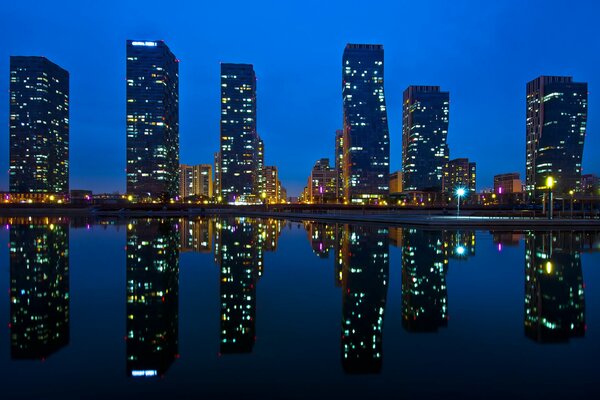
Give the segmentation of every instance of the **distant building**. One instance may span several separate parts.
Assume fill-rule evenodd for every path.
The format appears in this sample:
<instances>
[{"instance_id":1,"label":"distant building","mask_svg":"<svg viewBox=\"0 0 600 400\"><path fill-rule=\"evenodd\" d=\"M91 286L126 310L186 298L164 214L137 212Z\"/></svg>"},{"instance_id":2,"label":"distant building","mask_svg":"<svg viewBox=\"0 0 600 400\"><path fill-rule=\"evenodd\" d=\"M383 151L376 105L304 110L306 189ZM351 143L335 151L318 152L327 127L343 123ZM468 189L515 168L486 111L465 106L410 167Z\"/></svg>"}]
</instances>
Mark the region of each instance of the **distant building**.
<instances>
[{"instance_id":1,"label":"distant building","mask_svg":"<svg viewBox=\"0 0 600 400\"><path fill-rule=\"evenodd\" d=\"M135 196L142 201L175 198L179 192L179 62L164 41L138 41L128 40L126 45L127 57L127 89L126 93L127 99L127 193Z\"/></svg>"},{"instance_id":2,"label":"distant building","mask_svg":"<svg viewBox=\"0 0 600 400\"><path fill-rule=\"evenodd\" d=\"M573 82L572 77L554 76L541 76L527 83L526 136L526 189L528 196L539 197L541 193L547 190L546 181L548 177L552 177L555 183L552 189L553 193L562 194L567 193L572 190L579 190L581 183L581 167L584 141L586 132L588 90L587 83Z\"/></svg>"},{"instance_id":3,"label":"distant building","mask_svg":"<svg viewBox=\"0 0 600 400\"><path fill-rule=\"evenodd\" d=\"M344 130L336 130L335 143L335 168L337 172L336 193L336 197L338 202L342 203L344 199L344 158Z\"/></svg>"},{"instance_id":4,"label":"distant building","mask_svg":"<svg viewBox=\"0 0 600 400\"><path fill-rule=\"evenodd\" d=\"M194 194L193 189L193 166L184 164L180 164L179 171L179 194L182 199L186 199Z\"/></svg>"},{"instance_id":5,"label":"distant building","mask_svg":"<svg viewBox=\"0 0 600 400\"><path fill-rule=\"evenodd\" d=\"M221 63L221 87L220 158L219 175L220 194L225 202L233 202L252 203L258 201L260 172L259 167L259 148L262 148L261 141L257 133L256 126L257 111L256 106L256 76L252 64L241 64Z\"/></svg>"},{"instance_id":6,"label":"distant building","mask_svg":"<svg viewBox=\"0 0 600 400\"><path fill-rule=\"evenodd\" d=\"M65 70L44 57L10 56L10 73L9 170L9 185L11 193L42 193L69 194L69 73Z\"/></svg>"},{"instance_id":7,"label":"distant building","mask_svg":"<svg viewBox=\"0 0 600 400\"><path fill-rule=\"evenodd\" d=\"M390 182L389 186L390 194L398 194L402 192L403 190L403 172L401 171L397 171L390 174Z\"/></svg>"},{"instance_id":8,"label":"distant building","mask_svg":"<svg viewBox=\"0 0 600 400\"><path fill-rule=\"evenodd\" d=\"M494 193L500 195L514 193L522 193L522 184L519 173L515 172L513 173L508 173L496 175L494 177Z\"/></svg>"},{"instance_id":9,"label":"distant building","mask_svg":"<svg viewBox=\"0 0 600 400\"><path fill-rule=\"evenodd\" d=\"M328 158L322 158L316 162L311 171L308 184L308 201L314 203L332 203L337 201L337 185L338 171L330 165Z\"/></svg>"},{"instance_id":10,"label":"distant building","mask_svg":"<svg viewBox=\"0 0 600 400\"><path fill-rule=\"evenodd\" d=\"M350 203L374 203L388 195L390 146L386 105L384 91L384 51L382 45L368 44L348 44L344 50L342 70L342 88L344 131L343 135L344 157L344 179L345 199Z\"/></svg>"},{"instance_id":11,"label":"distant building","mask_svg":"<svg viewBox=\"0 0 600 400\"><path fill-rule=\"evenodd\" d=\"M584 193L594 195L600 195L600 177L594 174L586 174L582 175L581 184L581 191Z\"/></svg>"},{"instance_id":12,"label":"distant building","mask_svg":"<svg viewBox=\"0 0 600 400\"><path fill-rule=\"evenodd\" d=\"M213 197L213 189L212 166L208 164L190 165L180 164L180 195L183 200L191 197L208 199Z\"/></svg>"},{"instance_id":13,"label":"distant building","mask_svg":"<svg viewBox=\"0 0 600 400\"><path fill-rule=\"evenodd\" d=\"M402 137L404 184L404 191L426 191L441 192L444 170L449 158L449 152L447 141L449 118L449 92L441 92L439 86L409 86L403 93L403 124Z\"/></svg>"},{"instance_id":14,"label":"distant building","mask_svg":"<svg viewBox=\"0 0 600 400\"><path fill-rule=\"evenodd\" d=\"M278 177L278 170L276 166L265 166L263 169L263 175L265 180L264 188L265 187L264 195L261 195L267 203L279 203L279 191L280 183Z\"/></svg>"},{"instance_id":15,"label":"distant building","mask_svg":"<svg viewBox=\"0 0 600 400\"><path fill-rule=\"evenodd\" d=\"M476 193L476 162L469 162L469 158L457 158L448 162L444 170L443 185L443 191L448 194L453 194L457 187L465 188L471 194Z\"/></svg>"},{"instance_id":16,"label":"distant building","mask_svg":"<svg viewBox=\"0 0 600 400\"><path fill-rule=\"evenodd\" d=\"M215 169L213 187L214 192L213 193L214 197L220 202L222 200L221 193L221 155L220 151L214 154L214 163Z\"/></svg>"}]
</instances>

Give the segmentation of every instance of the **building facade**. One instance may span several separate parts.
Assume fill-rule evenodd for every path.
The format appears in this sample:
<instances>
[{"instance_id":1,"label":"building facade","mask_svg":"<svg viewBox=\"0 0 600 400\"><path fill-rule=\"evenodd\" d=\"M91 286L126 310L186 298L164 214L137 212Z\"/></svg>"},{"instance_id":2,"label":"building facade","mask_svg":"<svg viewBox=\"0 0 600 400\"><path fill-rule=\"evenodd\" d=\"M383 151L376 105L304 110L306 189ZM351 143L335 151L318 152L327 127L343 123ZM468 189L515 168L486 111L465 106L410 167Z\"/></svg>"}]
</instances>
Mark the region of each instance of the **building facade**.
<instances>
[{"instance_id":1,"label":"building facade","mask_svg":"<svg viewBox=\"0 0 600 400\"><path fill-rule=\"evenodd\" d=\"M259 195L258 191L259 169L259 154L260 140L256 130L256 76L252 64L240 64L222 63L221 68L221 102L220 139L220 194L225 202L236 202L249 203L256 202Z\"/></svg>"},{"instance_id":2,"label":"building facade","mask_svg":"<svg viewBox=\"0 0 600 400\"><path fill-rule=\"evenodd\" d=\"M581 167L587 120L587 101L588 94L587 83L574 82L572 77L554 76L541 76L527 83L526 112L526 193L531 198L539 198L542 193L547 190L546 183L547 178L552 177L555 183L551 191L559 194L564 194L572 190L578 191L581 184Z\"/></svg>"},{"instance_id":3,"label":"building facade","mask_svg":"<svg viewBox=\"0 0 600 400\"><path fill-rule=\"evenodd\" d=\"M508 173L496 175L494 177L494 193L500 195L514 193L522 193L522 184L519 173L515 172L513 173Z\"/></svg>"},{"instance_id":4,"label":"building facade","mask_svg":"<svg viewBox=\"0 0 600 400\"><path fill-rule=\"evenodd\" d=\"M345 201L352 203L376 203L388 194L390 145L386 105L384 91L384 51L382 45L366 44L348 44L344 50L342 68L343 121L344 170L343 174Z\"/></svg>"},{"instance_id":5,"label":"building facade","mask_svg":"<svg viewBox=\"0 0 600 400\"><path fill-rule=\"evenodd\" d=\"M312 203L332 203L336 202L337 196L337 187L338 171L330 165L328 158L324 158L317 161L311 171L307 187L308 189L308 201Z\"/></svg>"},{"instance_id":6,"label":"building facade","mask_svg":"<svg viewBox=\"0 0 600 400\"><path fill-rule=\"evenodd\" d=\"M197 199L201 198L205 199L209 199L213 197L213 188L212 165L208 164L191 165L181 164L180 167L180 179L179 177L180 197L183 199L187 199L193 197Z\"/></svg>"},{"instance_id":7,"label":"building facade","mask_svg":"<svg viewBox=\"0 0 600 400\"><path fill-rule=\"evenodd\" d=\"M179 194L179 62L163 41L138 41L128 40L126 45L127 59L127 107L127 193L145 201L174 198Z\"/></svg>"},{"instance_id":8,"label":"building facade","mask_svg":"<svg viewBox=\"0 0 600 400\"><path fill-rule=\"evenodd\" d=\"M439 86L409 86L403 93L403 113L402 150L404 178L404 191L431 191L438 192L442 190L442 184L444 169L449 159L449 152L447 141L449 118L449 92L442 92Z\"/></svg>"},{"instance_id":9,"label":"building facade","mask_svg":"<svg viewBox=\"0 0 600 400\"><path fill-rule=\"evenodd\" d=\"M398 194L402 192L403 190L403 172L401 171L397 171L390 174L390 194Z\"/></svg>"},{"instance_id":10,"label":"building facade","mask_svg":"<svg viewBox=\"0 0 600 400\"><path fill-rule=\"evenodd\" d=\"M261 193L261 197L265 202L270 203L279 203L279 194L280 186L278 174L278 170L276 166L264 166L262 173L265 181L264 186L264 194Z\"/></svg>"},{"instance_id":11,"label":"building facade","mask_svg":"<svg viewBox=\"0 0 600 400\"><path fill-rule=\"evenodd\" d=\"M467 190L469 195L476 193L476 162L470 162L468 158L458 158L449 161L444 171L443 184L443 191L448 194L452 194L459 187Z\"/></svg>"},{"instance_id":12,"label":"building facade","mask_svg":"<svg viewBox=\"0 0 600 400\"><path fill-rule=\"evenodd\" d=\"M44 57L26 56L11 56L10 60L9 153L9 184L11 193L40 193L69 194L69 73L65 70Z\"/></svg>"}]
</instances>

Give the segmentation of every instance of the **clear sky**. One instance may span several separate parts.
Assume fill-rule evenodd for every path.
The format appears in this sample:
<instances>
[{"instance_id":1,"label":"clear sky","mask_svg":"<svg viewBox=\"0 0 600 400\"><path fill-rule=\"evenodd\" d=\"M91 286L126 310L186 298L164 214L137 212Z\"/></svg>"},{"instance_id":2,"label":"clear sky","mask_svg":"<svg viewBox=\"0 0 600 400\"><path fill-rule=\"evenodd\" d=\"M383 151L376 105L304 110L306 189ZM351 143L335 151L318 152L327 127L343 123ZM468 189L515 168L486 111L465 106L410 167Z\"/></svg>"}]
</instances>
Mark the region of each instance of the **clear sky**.
<instances>
[{"instance_id":1,"label":"clear sky","mask_svg":"<svg viewBox=\"0 0 600 400\"><path fill-rule=\"evenodd\" d=\"M346 43L382 43L385 50L385 86L391 141L391 172L401 168L402 91L410 84L439 85L450 92L449 157L468 157L478 163L478 188L492 186L493 174L516 171L524 173L525 151L525 83L540 75L570 75L589 84L588 128L583 161L584 173L600 173L598 150L600 142L600 92L595 90L600 83L600 1L513 0L481 1L442 0L436 1L247 1L43 1L4 1L0 6L0 88L5 106L0 106L0 150L0 191L8 188L8 96L10 55L43 55L71 72L71 188L87 188L98 192L125 190L125 39L163 39L180 60L180 159L183 164L211 163L219 145L219 62L253 63L257 74L258 130L265 143L266 165L278 165L283 184L291 195L299 194L316 159L333 156L335 130L342 126L341 69L342 52Z\"/></svg>"}]
</instances>

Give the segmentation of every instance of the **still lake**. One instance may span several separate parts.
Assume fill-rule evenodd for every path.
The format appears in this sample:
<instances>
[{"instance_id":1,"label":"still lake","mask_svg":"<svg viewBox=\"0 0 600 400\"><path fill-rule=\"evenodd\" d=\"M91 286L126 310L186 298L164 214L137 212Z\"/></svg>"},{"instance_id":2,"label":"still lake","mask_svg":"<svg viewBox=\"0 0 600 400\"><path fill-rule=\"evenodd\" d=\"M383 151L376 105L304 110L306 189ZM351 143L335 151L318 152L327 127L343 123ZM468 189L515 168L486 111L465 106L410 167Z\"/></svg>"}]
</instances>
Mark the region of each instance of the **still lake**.
<instances>
[{"instance_id":1,"label":"still lake","mask_svg":"<svg viewBox=\"0 0 600 400\"><path fill-rule=\"evenodd\" d=\"M0 379L4 399L116 398L486 398L598 398L600 351L600 231L503 231L423 229L372 224L323 223L249 218L135 219L22 218L4 218L0 235L0 321Z\"/></svg>"}]
</instances>

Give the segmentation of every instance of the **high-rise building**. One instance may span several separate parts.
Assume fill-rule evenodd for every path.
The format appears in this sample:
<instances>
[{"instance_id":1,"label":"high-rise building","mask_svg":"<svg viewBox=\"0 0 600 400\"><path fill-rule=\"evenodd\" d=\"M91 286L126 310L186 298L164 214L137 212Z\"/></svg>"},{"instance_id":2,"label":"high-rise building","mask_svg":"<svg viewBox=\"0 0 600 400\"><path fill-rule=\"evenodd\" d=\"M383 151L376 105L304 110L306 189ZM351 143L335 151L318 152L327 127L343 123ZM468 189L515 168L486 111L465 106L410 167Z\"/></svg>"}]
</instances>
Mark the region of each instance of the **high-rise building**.
<instances>
[{"instance_id":1,"label":"high-rise building","mask_svg":"<svg viewBox=\"0 0 600 400\"><path fill-rule=\"evenodd\" d=\"M181 164L179 174L180 172L179 184L180 194L181 198L186 199L193 197L197 199L203 198L206 199L212 198L213 194L213 189L212 166L209 164L189 165Z\"/></svg>"},{"instance_id":2,"label":"high-rise building","mask_svg":"<svg viewBox=\"0 0 600 400\"><path fill-rule=\"evenodd\" d=\"M184 164L180 164L179 169L179 194L182 199L186 199L194 194L193 188L194 168L193 166Z\"/></svg>"},{"instance_id":3,"label":"high-rise building","mask_svg":"<svg viewBox=\"0 0 600 400\"><path fill-rule=\"evenodd\" d=\"M256 101L256 77L252 64L240 64L222 63L221 68L221 102L220 139L220 194L225 202L256 202L259 195L258 191L259 169L259 155L260 139L256 130L256 118L257 114Z\"/></svg>"},{"instance_id":4,"label":"high-rise building","mask_svg":"<svg viewBox=\"0 0 600 400\"><path fill-rule=\"evenodd\" d=\"M388 195L389 187L389 166L390 144L384 88L384 51L382 45L368 44L347 44L343 55L342 76L343 118L344 173L343 171L345 201L352 203L364 203L377 202Z\"/></svg>"},{"instance_id":5,"label":"high-rise building","mask_svg":"<svg viewBox=\"0 0 600 400\"><path fill-rule=\"evenodd\" d=\"M214 154L214 164L215 168L213 188L214 188L214 196L219 202L222 200L221 193L221 152L219 151Z\"/></svg>"},{"instance_id":6,"label":"high-rise building","mask_svg":"<svg viewBox=\"0 0 600 400\"><path fill-rule=\"evenodd\" d=\"M179 196L179 62L163 41L140 41L128 40L126 45L127 55L127 108L127 193L135 196L142 201L157 199L165 200Z\"/></svg>"},{"instance_id":7,"label":"high-rise building","mask_svg":"<svg viewBox=\"0 0 600 400\"><path fill-rule=\"evenodd\" d=\"M312 168L308 183L308 200L312 203L328 203L335 202L337 198L336 194L337 190L337 185L338 171L330 166L328 158L322 158L316 162L313 168Z\"/></svg>"},{"instance_id":8,"label":"high-rise building","mask_svg":"<svg viewBox=\"0 0 600 400\"><path fill-rule=\"evenodd\" d=\"M178 356L178 309L179 287L179 223L171 220L134 220L129 223L127 231L126 261L127 319L126 323L127 335L127 376L138 377L163 376Z\"/></svg>"},{"instance_id":9,"label":"high-rise building","mask_svg":"<svg viewBox=\"0 0 600 400\"><path fill-rule=\"evenodd\" d=\"M403 116L402 149L404 180L404 191L429 191L440 192L442 188L443 173L449 158L449 152L447 141L449 118L449 92L441 92L439 86L409 86L403 93Z\"/></svg>"},{"instance_id":10,"label":"high-rise building","mask_svg":"<svg viewBox=\"0 0 600 400\"><path fill-rule=\"evenodd\" d=\"M69 73L45 57L25 56L10 56L10 113L9 128L10 136L9 151L10 155L9 184L11 193L46 193L69 194Z\"/></svg>"},{"instance_id":11,"label":"high-rise building","mask_svg":"<svg viewBox=\"0 0 600 400\"><path fill-rule=\"evenodd\" d=\"M476 162L469 162L469 158L458 158L449 161L444 169L443 186L443 191L448 194L452 194L458 187L464 188L470 194L476 193Z\"/></svg>"},{"instance_id":12,"label":"high-rise building","mask_svg":"<svg viewBox=\"0 0 600 400\"><path fill-rule=\"evenodd\" d=\"M259 136L258 143L258 152L257 169L258 173L257 178L257 191L262 197L262 193L265 192L266 178L264 174L265 173L264 166L265 168L264 161L264 142Z\"/></svg>"},{"instance_id":13,"label":"high-rise building","mask_svg":"<svg viewBox=\"0 0 600 400\"><path fill-rule=\"evenodd\" d=\"M51 224L29 220L10 226L10 313L11 355L12 359L44 359L69 344L69 227L67 223L55 223Z\"/></svg>"},{"instance_id":14,"label":"high-rise building","mask_svg":"<svg viewBox=\"0 0 600 400\"><path fill-rule=\"evenodd\" d=\"M561 194L579 190L581 182L581 170L584 140L586 132L587 114L587 100L588 94L587 83L573 82L572 77L552 76L541 76L527 83L526 128L526 191L528 196L538 198L547 188L546 183L549 176L554 180L553 192Z\"/></svg>"},{"instance_id":15,"label":"high-rise building","mask_svg":"<svg viewBox=\"0 0 600 400\"><path fill-rule=\"evenodd\" d=\"M276 166L266 166L263 168L262 175L264 178L264 194L261 193L261 197L268 203L279 203L279 187L278 170Z\"/></svg>"},{"instance_id":16,"label":"high-rise building","mask_svg":"<svg viewBox=\"0 0 600 400\"><path fill-rule=\"evenodd\" d=\"M340 129L341 130L336 130L335 143L335 168L337 172L336 191L336 197L337 201L343 203L344 199L344 177L343 173L344 169L344 131Z\"/></svg>"}]
</instances>

